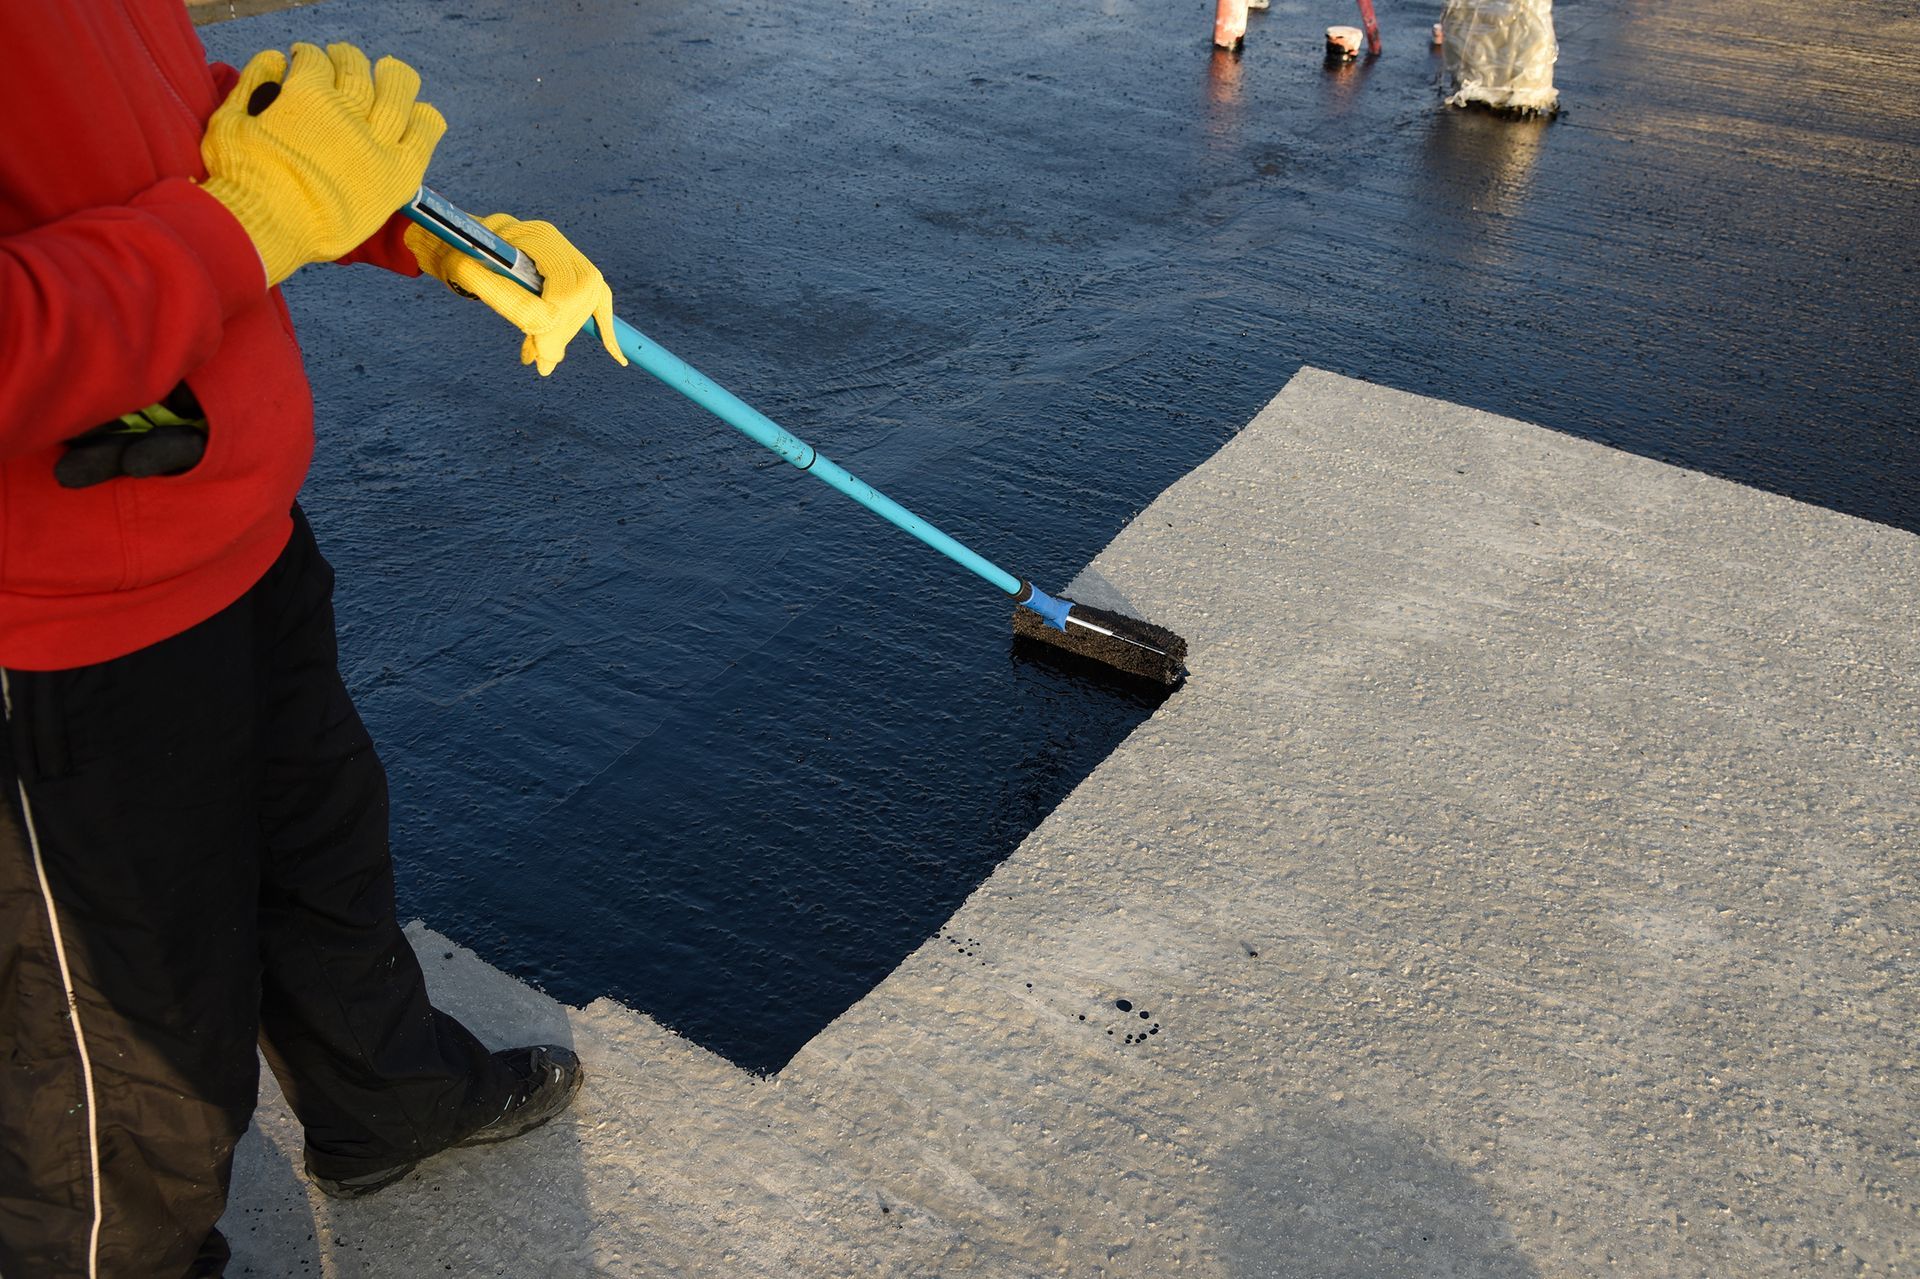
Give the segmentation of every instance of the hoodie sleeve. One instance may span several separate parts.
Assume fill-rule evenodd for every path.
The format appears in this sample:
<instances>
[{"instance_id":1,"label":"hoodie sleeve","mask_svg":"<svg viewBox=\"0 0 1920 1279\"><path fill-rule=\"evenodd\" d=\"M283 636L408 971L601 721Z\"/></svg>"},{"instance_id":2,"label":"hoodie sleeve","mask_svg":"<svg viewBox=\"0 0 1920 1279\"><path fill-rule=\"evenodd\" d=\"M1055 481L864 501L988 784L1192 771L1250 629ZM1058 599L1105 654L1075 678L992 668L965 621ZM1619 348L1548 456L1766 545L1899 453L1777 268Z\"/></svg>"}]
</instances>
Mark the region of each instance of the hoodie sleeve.
<instances>
[{"instance_id":1,"label":"hoodie sleeve","mask_svg":"<svg viewBox=\"0 0 1920 1279\"><path fill-rule=\"evenodd\" d=\"M0 460L46 448L131 409L156 401L218 349L228 317L264 298L267 284L259 255L243 227L220 203L187 178L166 178L121 205L82 210L0 240Z\"/></svg>"},{"instance_id":2,"label":"hoodie sleeve","mask_svg":"<svg viewBox=\"0 0 1920 1279\"><path fill-rule=\"evenodd\" d=\"M413 223L404 214L396 212L384 225L363 243L337 261L341 264L368 263L408 277L418 277L423 273L411 249L406 246L404 239L405 231Z\"/></svg>"}]
</instances>

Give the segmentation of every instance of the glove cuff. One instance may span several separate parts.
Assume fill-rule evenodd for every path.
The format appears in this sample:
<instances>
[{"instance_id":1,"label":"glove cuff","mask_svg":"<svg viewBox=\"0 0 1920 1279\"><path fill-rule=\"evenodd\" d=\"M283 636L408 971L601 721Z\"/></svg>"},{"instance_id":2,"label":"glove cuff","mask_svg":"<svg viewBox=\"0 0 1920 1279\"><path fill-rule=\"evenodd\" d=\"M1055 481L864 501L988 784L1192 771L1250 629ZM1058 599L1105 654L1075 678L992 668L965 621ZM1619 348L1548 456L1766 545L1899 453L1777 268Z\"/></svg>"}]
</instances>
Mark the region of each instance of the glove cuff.
<instances>
[{"instance_id":1,"label":"glove cuff","mask_svg":"<svg viewBox=\"0 0 1920 1279\"><path fill-rule=\"evenodd\" d=\"M293 238L277 225L267 202L260 200L245 186L222 176L210 176L200 186L229 210L247 233L261 257L269 289L276 286L292 275L307 260L293 246Z\"/></svg>"}]
</instances>

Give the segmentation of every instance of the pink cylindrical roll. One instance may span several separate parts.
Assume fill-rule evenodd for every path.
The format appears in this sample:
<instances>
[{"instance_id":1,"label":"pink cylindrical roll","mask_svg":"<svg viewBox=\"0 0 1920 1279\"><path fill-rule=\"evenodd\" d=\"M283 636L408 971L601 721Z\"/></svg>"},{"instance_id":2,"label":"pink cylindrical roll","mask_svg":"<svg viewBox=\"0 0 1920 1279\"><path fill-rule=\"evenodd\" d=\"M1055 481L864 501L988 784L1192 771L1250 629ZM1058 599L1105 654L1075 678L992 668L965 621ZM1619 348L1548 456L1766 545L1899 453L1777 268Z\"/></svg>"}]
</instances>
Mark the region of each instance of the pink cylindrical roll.
<instances>
[{"instance_id":1,"label":"pink cylindrical roll","mask_svg":"<svg viewBox=\"0 0 1920 1279\"><path fill-rule=\"evenodd\" d=\"M1221 48L1236 49L1242 46L1247 24L1248 0L1217 0L1213 43Z\"/></svg>"},{"instance_id":2,"label":"pink cylindrical roll","mask_svg":"<svg viewBox=\"0 0 1920 1279\"><path fill-rule=\"evenodd\" d=\"M1382 48L1377 21L1371 0L1358 0L1358 6L1363 20L1368 46L1369 56L1380 56Z\"/></svg>"}]
</instances>

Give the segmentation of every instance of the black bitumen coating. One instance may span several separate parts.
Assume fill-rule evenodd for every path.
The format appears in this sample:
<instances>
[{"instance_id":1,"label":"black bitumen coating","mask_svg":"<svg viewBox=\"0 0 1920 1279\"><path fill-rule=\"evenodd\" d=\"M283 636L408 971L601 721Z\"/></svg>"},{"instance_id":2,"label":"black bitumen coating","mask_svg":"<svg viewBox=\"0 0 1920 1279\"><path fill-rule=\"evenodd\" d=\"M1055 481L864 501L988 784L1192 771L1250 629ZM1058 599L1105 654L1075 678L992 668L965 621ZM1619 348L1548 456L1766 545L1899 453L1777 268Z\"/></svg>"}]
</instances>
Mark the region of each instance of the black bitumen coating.
<instances>
[{"instance_id":1,"label":"black bitumen coating","mask_svg":"<svg viewBox=\"0 0 1920 1279\"><path fill-rule=\"evenodd\" d=\"M430 177L457 202L557 221L604 266L628 319L858 473L1020 575L1056 590L1149 500L1226 441L1303 363L1494 411L1909 529L1920 529L1920 434L1915 425L1916 28L1898 4L1824 7L1725 0L1662 6L1562 0L1559 121L1524 125L1441 109L1427 31L1440 5L1380 0L1386 57L1326 70L1321 35L1350 5L1274 0L1237 58L1209 50L1211 5L1141 0L707 3L684 0L333 0L202 31L228 61L295 39L348 39L413 60L453 125ZM319 453L304 499L340 576L343 666L392 774L401 905L571 1002L612 994L744 1065L771 1070L917 945L1154 703L1009 650L1004 598L585 343L544 383L516 363L518 339L482 308L367 268L317 269L288 288L321 402Z\"/></svg>"}]
</instances>

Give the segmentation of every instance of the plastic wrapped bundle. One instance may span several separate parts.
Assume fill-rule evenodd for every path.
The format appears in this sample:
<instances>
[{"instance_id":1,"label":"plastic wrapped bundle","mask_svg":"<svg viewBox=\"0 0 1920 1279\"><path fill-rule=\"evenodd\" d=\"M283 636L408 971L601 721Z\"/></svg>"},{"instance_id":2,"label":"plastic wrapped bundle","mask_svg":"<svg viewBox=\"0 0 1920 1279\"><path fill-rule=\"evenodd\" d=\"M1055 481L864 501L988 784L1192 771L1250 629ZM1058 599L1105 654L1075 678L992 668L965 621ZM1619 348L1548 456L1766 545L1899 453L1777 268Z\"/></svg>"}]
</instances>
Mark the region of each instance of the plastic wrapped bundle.
<instances>
[{"instance_id":1,"label":"plastic wrapped bundle","mask_svg":"<svg viewBox=\"0 0 1920 1279\"><path fill-rule=\"evenodd\" d=\"M1447 0L1441 18L1445 63L1453 91L1446 101L1455 107L1476 104L1518 114L1556 112L1559 102L1552 77L1557 51L1551 16L1551 0Z\"/></svg>"}]
</instances>

